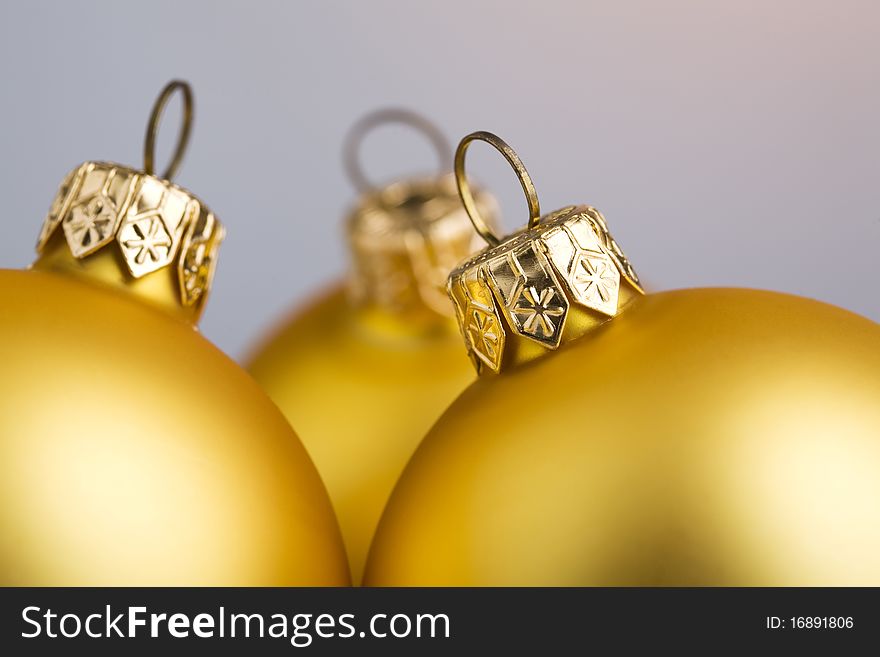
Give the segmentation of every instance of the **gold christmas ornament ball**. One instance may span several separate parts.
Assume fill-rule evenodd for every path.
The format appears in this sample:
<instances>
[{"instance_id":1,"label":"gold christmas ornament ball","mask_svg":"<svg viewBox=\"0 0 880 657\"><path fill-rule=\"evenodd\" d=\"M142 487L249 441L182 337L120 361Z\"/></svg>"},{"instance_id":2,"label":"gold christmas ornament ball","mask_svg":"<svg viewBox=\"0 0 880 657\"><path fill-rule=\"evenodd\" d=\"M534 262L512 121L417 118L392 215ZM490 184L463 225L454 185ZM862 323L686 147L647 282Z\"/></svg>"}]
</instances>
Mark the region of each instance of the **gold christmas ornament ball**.
<instances>
[{"instance_id":1,"label":"gold christmas ornament ball","mask_svg":"<svg viewBox=\"0 0 880 657\"><path fill-rule=\"evenodd\" d=\"M364 583L372 585L714 586L880 585L880 326L852 313L810 300L780 294L736 289L694 289L647 295L604 326L557 353L498 376L480 377L443 415L416 452L394 492L378 529Z\"/></svg>"},{"instance_id":2,"label":"gold christmas ornament ball","mask_svg":"<svg viewBox=\"0 0 880 657\"><path fill-rule=\"evenodd\" d=\"M448 284L470 355L481 375L449 408L428 433L406 467L383 513L369 556L363 583L386 586L787 586L880 585L880 324L838 308L791 295L742 289L693 289L643 295L635 272L598 211L586 206L566 208L541 218L531 179L511 148L490 132L466 136L455 157L460 192L476 227L492 245L452 271ZM472 140L485 140L503 152L518 173L530 207L529 227L500 241L484 225L472 202L463 167L464 150Z\"/></svg>"},{"instance_id":3,"label":"gold christmas ornament ball","mask_svg":"<svg viewBox=\"0 0 880 657\"><path fill-rule=\"evenodd\" d=\"M51 273L0 270L0 467L0 582L4 585L346 585L349 581L344 551L326 491L310 459L287 422L249 376L187 324L121 294Z\"/></svg>"},{"instance_id":4,"label":"gold christmas ornament ball","mask_svg":"<svg viewBox=\"0 0 880 657\"><path fill-rule=\"evenodd\" d=\"M37 586L293 586L346 585L351 583L344 547L327 492L311 460L284 417L248 375L199 334L195 326L209 291L224 227L198 198L167 180L180 162L192 115L191 92L184 82L171 82L158 97L148 128L143 172L105 162L86 162L67 175L43 224L37 247L39 256L29 271L0 271L0 585ZM184 93L184 127L172 162L162 178L152 175L152 147L162 107L176 89Z\"/></svg>"},{"instance_id":5,"label":"gold christmas ornament ball","mask_svg":"<svg viewBox=\"0 0 880 657\"><path fill-rule=\"evenodd\" d=\"M444 288L449 271L478 247L476 236L457 194L454 179L448 172L451 149L437 129L421 117L405 110L384 110L365 116L350 132L345 149L350 177L362 193L345 224L352 265L347 282L337 285L286 319L247 359L247 367L299 433L326 484L340 523L350 561L354 583L358 585L375 526L395 483L422 436L459 393L474 379L474 373L462 349L452 307ZM407 179L374 188L359 166L357 155L361 138L373 128L389 122L406 124L421 131L434 143L442 164L439 176ZM477 198L483 211L492 213L494 200L482 193Z\"/></svg>"}]
</instances>

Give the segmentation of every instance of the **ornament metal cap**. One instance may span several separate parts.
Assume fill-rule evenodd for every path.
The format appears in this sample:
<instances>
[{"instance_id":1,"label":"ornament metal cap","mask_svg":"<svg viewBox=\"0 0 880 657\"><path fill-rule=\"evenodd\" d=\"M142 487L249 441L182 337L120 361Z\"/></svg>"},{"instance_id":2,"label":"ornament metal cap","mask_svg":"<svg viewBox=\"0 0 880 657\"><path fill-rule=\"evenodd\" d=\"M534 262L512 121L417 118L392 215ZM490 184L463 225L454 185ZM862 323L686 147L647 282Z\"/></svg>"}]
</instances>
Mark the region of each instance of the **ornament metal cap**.
<instances>
[{"instance_id":1,"label":"ornament metal cap","mask_svg":"<svg viewBox=\"0 0 880 657\"><path fill-rule=\"evenodd\" d=\"M431 321L452 319L453 309L445 293L446 277L456 264L479 248L479 243L459 198L451 171L451 147L441 131L423 116L404 109L383 109L365 116L351 128L344 145L344 161L349 178L362 195L346 221L347 233L353 264L349 285L350 294L357 303L375 306L414 319ZM409 126L422 133L433 145L440 163L440 171L436 176L405 179L381 187L371 182L360 164L359 152L364 137L376 127L395 123ZM477 191L474 202L486 216L495 217L497 207L492 196Z\"/></svg>"},{"instance_id":2,"label":"ornament metal cap","mask_svg":"<svg viewBox=\"0 0 880 657\"><path fill-rule=\"evenodd\" d=\"M196 322L202 311L211 285L218 253L225 231L212 212L193 194L169 181L179 168L189 139L193 113L192 90L186 82L174 80L162 90L153 107L146 131L143 171L116 164L90 161L81 164L65 177L45 219L37 243L38 257L31 268L80 275L132 293L189 321ZM154 175L155 142L162 111L175 91L180 91L183 99L182 126L171 161L161 176Z\"/></svg>"},{"instance_id":3,"label":"ornament metal cap","mask_svg":"<svg viewBox=\"0 0 880 657\"><path fill-rule=\"evenodd\" d=\"M454 269L448 278L446 291L452 300L469 355L478 372L499 372L506 367L535 359L565 343L579 338L621 312L634 298L644 294L635 271L608 229L605 219L599 211L589 206L569 206L542 217L536 192L529 174L513 149L499 137L489 132L475 132L465 137L456 149L454 167L456 180L461 200L478 234L490 245ZM495 147L515 170L528 201L529 219L527 226L500 240L484 220L467 178L464 165L467 148L474 141L483 141Z\"/></svg>"}]
</instances>

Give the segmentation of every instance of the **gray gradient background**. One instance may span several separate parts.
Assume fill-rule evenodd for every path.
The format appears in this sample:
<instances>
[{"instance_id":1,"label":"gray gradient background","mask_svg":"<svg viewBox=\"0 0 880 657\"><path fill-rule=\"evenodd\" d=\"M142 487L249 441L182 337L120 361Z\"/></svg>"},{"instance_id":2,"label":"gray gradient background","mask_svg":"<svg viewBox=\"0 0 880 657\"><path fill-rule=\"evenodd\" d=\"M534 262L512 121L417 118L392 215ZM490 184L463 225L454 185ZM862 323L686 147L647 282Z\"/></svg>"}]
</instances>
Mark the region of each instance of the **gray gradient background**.
<instances>
[{"instance_id":1,"label":"gray gradient background","mask_svg":"<svg viewBox=\"0 0 880 657\"><path fill-rule=\"evenodd\" d=\"M0 267L19 267L31 262L38 227L64 172L84 159L107 159L140 166L144 124L157 91L171 77L187 78L195 86L197 107L193 142L178 181L203 198L229 227L214 290L202 327L207 336L235 357L280 315L344 272L347 263L340 220L354 196L338 157L344 130L364 112L386 105L410 106L435 119L453 140L475 129L493 130L507 139L527 162L546 212L569 203L589 203L601 209L646 282L654 289L701 285L758 286L825 299L880 321L880 4L869 1L588 2L295 2L12 2L4 0L0 14L0 79L3 88L0 139L3 207ZM387 129L366 142L365 158L378 178L428 170L433 164L428 147L403 131ZM474 147L468 166L500 196L508 227L524 222L524 204L514 178L490 149ZM167 154L177 115L170 111L163 143Z\"/></svg>"}]
</instances>

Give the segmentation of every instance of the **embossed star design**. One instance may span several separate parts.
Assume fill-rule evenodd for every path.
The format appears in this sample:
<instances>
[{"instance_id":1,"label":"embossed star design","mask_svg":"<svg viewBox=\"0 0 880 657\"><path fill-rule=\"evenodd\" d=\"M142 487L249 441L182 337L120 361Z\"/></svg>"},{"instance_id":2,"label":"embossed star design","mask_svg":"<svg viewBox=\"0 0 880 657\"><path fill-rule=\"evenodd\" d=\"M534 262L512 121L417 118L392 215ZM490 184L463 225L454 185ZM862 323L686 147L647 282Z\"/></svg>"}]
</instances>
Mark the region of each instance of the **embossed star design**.
<instances>
[{"instance_id":1,"label":"embossed star design","mask_svg":"<svg viewBox=\"0 0 880 657\"><path fill-rule=\"evenodd\" d=\"M580 255L573 272L574 284L581 290L584 296L598 296L603 303L607 303L611 298L619 281L615 271L605 258L591 258L587 255Z\"/></svg>"},{"instance_id":2,"label":"embossed star design","mask_svg":"<svg viewBox=\"0 0 880 657\"><path fill-rule=\"evenodd\" d=\"M551 337L556 329L552 318L562 316L566 310L560 305L551 305L551 302L556 295L556 290L550 286L539 291L536 287L532 286L527 287L523 286L517 298L516 304L513 308L513 314L526 317L522 322L523 329L530 334Z\"/></svg>"},{"instance_id":3,"label":"embossed star design","mask_svg":"<svg viewBox=\"0 0 880 657\"><path fill-rule=\"evenodd\" d=\"M493 361L496 359L499 336L496 319L491 315L477 309L473 309L471 316L471 321L468 326L468 332L471 338L471 341L475 348Z\"/></svg>"},{"instance_id":4,"label":"embossed star design","mask_svg":"<svg viewBox=\"0 0 880 657\"><path fill-rule=\"evenodd\" d=\"M111 200L103 196L97 196L84 205L77 206L71 214L69 225L77 242L83 247L87 247L106 238L112 229L115 222L116 209Z\"/></svg>"},{"instance_id":5,"label":"embossed star design","mask_svg":"<svg viewBox=\"0 0 880 657\"><path fill-rule=\"evenodd\" d=\"M153 262L158 262L161 258L160 249L164 249L166 254L172 244L171 239L165 230L161 220L155 216L140 221L131 225L136 237L122 242L126 249L138 251L133 259L138 265L143 264L148 257Z\"/></svg>"}]
</instances>

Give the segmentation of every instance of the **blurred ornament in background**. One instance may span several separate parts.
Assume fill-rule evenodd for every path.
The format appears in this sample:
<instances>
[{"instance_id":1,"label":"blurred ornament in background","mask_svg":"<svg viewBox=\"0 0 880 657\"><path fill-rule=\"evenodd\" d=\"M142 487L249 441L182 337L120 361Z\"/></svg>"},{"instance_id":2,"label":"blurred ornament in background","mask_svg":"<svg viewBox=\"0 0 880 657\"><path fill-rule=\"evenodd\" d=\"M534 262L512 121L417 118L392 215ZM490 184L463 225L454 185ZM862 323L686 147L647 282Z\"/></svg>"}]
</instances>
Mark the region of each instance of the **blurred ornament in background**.
<instances>
[{"instance_id":1,"label":"blurred ornament in background","mask_svg":"<svg viewBox=\"0 0 880 657\"><path fill-rule=\"evenodd\" d=\"M461 348L452 306L444 291L447 274L478 247L470 221L460 201L451 172L451 147L437 127L422 117L406 110L391 109L369 114L352 127L344 146L345 162L351 180L361 194L345 225L353 265L348 281L333 288L283 322L249 359L248 369L295 426L324 479L340 521L356 585L379 517L397 478L421 437L448 405L475 377ZM388 124L404 124L421 132L433 143L441 160L440 174L432 177L403 179L383 187L374 186L363 172L358 155L363 138L376 127ZM496 212L494 199L478 192L475 202L491 217Z\"/></svg>"},{"instance_id":2,"label":"blurred ornament in background","mask_svg":"<svg viewBox=\"0 0 880 657\"><path fill-rule=\"evenodd\" d=\"M344 548L327 493L304 448L277 409L248 375L199 334L195 327L209 291L224 229L208 208L191 193L170 182L184 154L192 118L192 92L186 83L174 80L160 94L148 124L143 171L104 162L86 162L67 175L44 222L38 243L38 258L28 271L0 270L0 581L4 585L92 586L97 585L345 585L350 582ZM184 100L183 127L170 165L161 177L154 175L153 158L156 134L163 107L176 90Z\"/></svg>"},{"instance_id":3,"label":"blurred ornament in background","mask_svg":"<svg viewBox=\"0 0 880 657\"><path fill-rule=\"evenodd\" d=\"M448 281L468 351L481 376L450 407L425 437L397 484L378 527L365 572L365 585L722 586L879 585L880 569L880 325L842 309L791 295L744 289L693 289L643 295L636 274L597 209L571 206L541 218L535 188L511 147L490 132L466 136L456 152L456 174L462 197L477 228L491 246L453 271ZM472 201L464 167L465 149L476 139L499 148L517 172L529 201L529 227L500 240L486 227Z\"/></svg>"}]
</instances>

